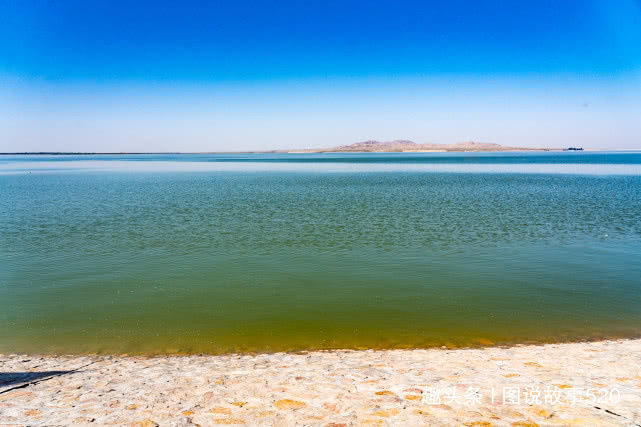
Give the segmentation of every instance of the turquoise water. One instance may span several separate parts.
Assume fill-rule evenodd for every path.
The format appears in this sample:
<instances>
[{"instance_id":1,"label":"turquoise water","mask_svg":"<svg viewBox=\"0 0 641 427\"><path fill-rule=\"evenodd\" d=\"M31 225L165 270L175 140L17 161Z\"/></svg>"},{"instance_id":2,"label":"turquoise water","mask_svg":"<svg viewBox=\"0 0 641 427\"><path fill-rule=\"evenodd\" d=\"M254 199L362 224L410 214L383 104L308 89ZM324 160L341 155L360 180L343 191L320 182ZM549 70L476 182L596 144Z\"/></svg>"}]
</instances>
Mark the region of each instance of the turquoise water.
<instances>
[{"instance_id":1,"label":"turquoise water","mask_svg":"<svg viewBox=\"0 0 641 427\"><path fill-rule=\"evenodd\" d=\"M641 153L547 153L295 154L47 156L0 156L0 352L205 353L333 348L369 348L451 346L558 341L641 336Z\"/></svg>"}]
</instances>

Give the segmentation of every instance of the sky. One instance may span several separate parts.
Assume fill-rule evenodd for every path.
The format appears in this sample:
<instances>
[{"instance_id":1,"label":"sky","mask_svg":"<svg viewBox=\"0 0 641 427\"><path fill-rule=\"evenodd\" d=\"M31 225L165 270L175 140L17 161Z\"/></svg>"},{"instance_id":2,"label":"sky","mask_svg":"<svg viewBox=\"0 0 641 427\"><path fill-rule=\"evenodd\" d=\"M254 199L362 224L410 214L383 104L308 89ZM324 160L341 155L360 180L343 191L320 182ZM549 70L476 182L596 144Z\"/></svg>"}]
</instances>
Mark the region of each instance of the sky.
<instances>
[{"instance_id":1,"label":"sky","mask_svg":"<svg viewBox=\"0 0 641 427\"><path fill-rule=\"evenodd\" d=\"M0 0L0 152L53 151L91 152L236 151L328 147L366 140L408 139L421 143L487 142L528 147L641 148L641 0L401 1L175 1L94 1Z\"/></svg>"}]
</instances>

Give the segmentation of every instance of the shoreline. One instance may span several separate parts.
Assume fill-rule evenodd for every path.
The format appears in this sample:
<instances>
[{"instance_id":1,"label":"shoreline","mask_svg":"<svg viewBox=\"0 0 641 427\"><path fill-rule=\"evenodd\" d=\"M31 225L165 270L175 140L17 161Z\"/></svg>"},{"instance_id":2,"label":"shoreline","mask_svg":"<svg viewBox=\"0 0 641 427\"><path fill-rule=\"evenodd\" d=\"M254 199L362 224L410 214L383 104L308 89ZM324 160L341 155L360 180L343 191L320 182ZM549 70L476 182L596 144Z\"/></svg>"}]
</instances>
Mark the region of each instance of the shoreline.
<instances>
[{"instance_id":1,"label":"shoreline","mask_svg":"<svg viewBox=\"0 0 641 427\"><path fill-rule=\"evenodd\" d=\"M438 149L374 150L370 151L348 150L299 149L283 150L251 151L216 151L210 152L206 151L200 152L1 152L0 156L69 156L73 155L78 156L103 155L200 155L233 154L388 154L411 153L509 153L527 152L584 152L640 152L641 148L585 148L579 151L571 151L561 148L508 148L495 150L483 149Z\"/></svg>"},{"instance_id":2,"label":"shoreline","mask_svg":"<svg viewBox=\"0 0 641 427\"><path fill-rule=\"evenodd\" d=\"M494 348L507 349L522 347L533 347L551 345L576 344L585 344L605 342L641 341L641 333L636 334L618 335L598 335L590 337L585 336L562 339L509 341L494 341L482 337L472 340L469 344L459 345L450 342L425 346L373 346L363 347L359 346L351 347L322 347L254 350L246 349L212 352L175 350L165 351L128 351L124 352L108 351L35 352L23 351L4 351L0 349L0 361L4 357L40 357L47 358L70 357L130 357L139 358L188 357L261 356L278 354L301 355L313 353L358 352L413 351L428 351L439 350L443 351L466 350L485 350Z\"/></svg>"},{"instance_id":3,"label":"shoreline","mask_svg":"<svg viewBox=\"0 0 641 427\"><path fill-rule=\"evenodd\" d=\"M362 350L327 350L291 353L200 355L112 356L0 355L0 423L38 424L71 424L207 425L216 424L274 425L383 425L387 424L410 425L567 425L571 424L636 425L641 424L641 338L600 341L456 349ZM504 391L519 388L519 403L502 401ZM562 398L554 403L543 401L548 386ZM587 390L610 393L605 400L593 402ZM532 399L537 388L541 402ZM433 399L439 393L442 401Z\"/></svg>"},{"instance_id":4,"label":"shoreline","mask_svg":"<svg viewBox=\"0 0 641 427\"><path fill-rule=\"evenodd\" d=\"M474 153L472 152L485 153L520 152L565 152L569 150L561 148L508 148L504 149L417 149L395 150L375 150L367 151L359 150L303 149L281 150L253 151L214 151L210 152L206 151L200 152L0 152L0 155L15 156L29 156L46 155L50 156L77 155L177 155L244 154L349 154L369 154L428 153ZM641 151L641 148L637 149L612 149L586 148L577 152L586 151L595 151L614 152L623 151L628 152Z\"/></svg>"}]
</instances>

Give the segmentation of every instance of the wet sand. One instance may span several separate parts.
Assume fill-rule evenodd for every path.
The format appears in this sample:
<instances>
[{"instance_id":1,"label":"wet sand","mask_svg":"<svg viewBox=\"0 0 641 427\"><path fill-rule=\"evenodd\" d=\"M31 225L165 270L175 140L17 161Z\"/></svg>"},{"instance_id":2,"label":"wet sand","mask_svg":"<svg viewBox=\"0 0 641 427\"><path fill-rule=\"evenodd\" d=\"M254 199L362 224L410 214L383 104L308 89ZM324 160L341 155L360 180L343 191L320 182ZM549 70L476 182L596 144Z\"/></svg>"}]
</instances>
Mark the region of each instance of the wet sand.
<instances>
[{"instance_id":1,"label":"wet sand","mask_svg":"<svg viewBox=\"0 0 641 427\"><path fill-rule=\"evenodd\" d=\"M224 424L267 425L468 425L641 425L641 339L504 348L359 351L338 351L244 355L144 357L120 356L54 356L0 355L0 424L36 425L73 424L159 425L163 426Z\"/></svg>"}]
</instances>

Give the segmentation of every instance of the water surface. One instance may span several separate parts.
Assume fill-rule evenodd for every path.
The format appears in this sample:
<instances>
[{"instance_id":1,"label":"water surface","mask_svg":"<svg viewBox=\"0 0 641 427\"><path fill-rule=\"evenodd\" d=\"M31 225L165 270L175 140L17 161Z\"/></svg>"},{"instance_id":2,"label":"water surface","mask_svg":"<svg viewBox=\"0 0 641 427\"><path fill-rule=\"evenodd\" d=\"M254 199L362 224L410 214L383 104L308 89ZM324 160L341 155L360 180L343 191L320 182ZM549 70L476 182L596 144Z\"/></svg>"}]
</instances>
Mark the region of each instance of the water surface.
<instances>
[{"instance_id":1,"label":"water surface","mask_svg":"<svg viewBox=\"0 0 641 427\"><path fill-rule=\"evenodd\" d=\"M263 351L333 348L464 346L490 341L497 343L561 341L641 335L641 153L548 153L308 154L45 156L0 156L0 352L80 352L135 353Z\"/></svg>"}]
</instances>

